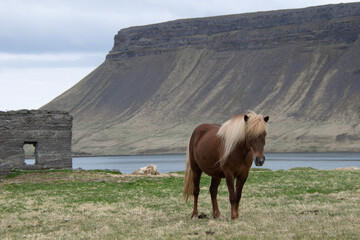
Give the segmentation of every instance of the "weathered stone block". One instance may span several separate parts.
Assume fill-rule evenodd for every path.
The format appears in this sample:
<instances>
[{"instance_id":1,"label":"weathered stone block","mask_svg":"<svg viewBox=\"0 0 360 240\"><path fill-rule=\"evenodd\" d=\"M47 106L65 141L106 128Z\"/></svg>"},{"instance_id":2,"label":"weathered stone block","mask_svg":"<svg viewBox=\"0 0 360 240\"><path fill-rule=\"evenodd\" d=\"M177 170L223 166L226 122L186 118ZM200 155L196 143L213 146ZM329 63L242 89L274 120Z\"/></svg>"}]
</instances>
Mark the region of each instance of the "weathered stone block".
<instances>
[{"instance_id":1,"label":"weathered stone block","mask_svg":"<svg viewBox=\"0 0 360 240\"><path fill-rule=\"evenodd\" d=\"M72 168L71 142L72 138L72 124L73 118L68 113L59 111L33 110L21 110L19 111L0 112L0 172L12 169L29 169ZM35 148L35 164L31 165L25 164L24 144L32 144Z\"/></svg>"}]
</instances>

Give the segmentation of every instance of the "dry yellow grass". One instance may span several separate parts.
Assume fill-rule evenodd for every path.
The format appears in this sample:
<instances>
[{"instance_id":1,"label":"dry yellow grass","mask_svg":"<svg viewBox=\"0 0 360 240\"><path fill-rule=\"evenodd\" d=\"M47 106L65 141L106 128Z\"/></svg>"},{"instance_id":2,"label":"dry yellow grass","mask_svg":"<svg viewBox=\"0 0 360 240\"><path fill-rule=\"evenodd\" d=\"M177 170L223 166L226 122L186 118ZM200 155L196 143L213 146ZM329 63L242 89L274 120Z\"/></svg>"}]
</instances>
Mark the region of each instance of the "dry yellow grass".
<instances>
[{"instance_id":1,"label":"dry yellow grass","mask_svg":"<svg viewBox=\"0 0 360 240\"><path fill-rule=\"evenodd\" d=\"M185 205L182 195L182 174L170 176L150 177L127 176L102 172L76 171L33 172L10 178L0 178L0 239L357 239L360 234L360 171L320 171L308 169L287 171L251 171L248 181L245 186L240 206L240 220L229 222L229 206L227 189L224 183L220 184L218 201L223 214L221 219L212 219L210 199L208 189L210 181L209 177L203 177L201 184L201 192L199 200L199 209L205 218L196 220L190 218L192 204Z\"/></svg>"}]
</instances>

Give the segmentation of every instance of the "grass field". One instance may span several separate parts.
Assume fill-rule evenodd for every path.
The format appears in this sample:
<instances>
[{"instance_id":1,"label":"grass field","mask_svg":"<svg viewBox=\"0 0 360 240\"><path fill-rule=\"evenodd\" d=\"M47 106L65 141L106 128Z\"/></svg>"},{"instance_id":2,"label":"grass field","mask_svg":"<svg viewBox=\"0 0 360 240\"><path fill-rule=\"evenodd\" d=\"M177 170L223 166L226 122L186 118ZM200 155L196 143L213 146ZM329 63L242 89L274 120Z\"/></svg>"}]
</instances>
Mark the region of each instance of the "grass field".
<instances>
[{"instance_id":1,"label":"grass field","mask_svg":"<svg viewBox=\"0 0 360 240\"><path fill-rule=\"evenodd\" d=\"M252 170L245 185L240 206L240 217L238 221L229 222L230 208L225 181L220 185L218 198L222 219L212 219L209 192L210 178L203 176L199 201L199 210L204 219L190 219L192 204L185 204L182 195L183 174L178 173L156 177L143 177L123 175L114 172L73 170L16 172L0 179L0 239L360 239L360 171L324 171L309 169L295 169L287 171Z\"/></svg>"}]
</instances>

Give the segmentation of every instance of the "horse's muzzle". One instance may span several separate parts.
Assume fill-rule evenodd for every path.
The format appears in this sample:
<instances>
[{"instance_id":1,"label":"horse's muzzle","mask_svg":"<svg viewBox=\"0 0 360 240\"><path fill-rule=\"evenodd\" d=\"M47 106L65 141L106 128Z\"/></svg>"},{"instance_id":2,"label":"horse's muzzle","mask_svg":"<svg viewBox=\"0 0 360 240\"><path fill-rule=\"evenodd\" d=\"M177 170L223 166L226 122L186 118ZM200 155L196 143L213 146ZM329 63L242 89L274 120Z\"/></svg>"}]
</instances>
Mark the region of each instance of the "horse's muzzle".
<instances>
[{"instance_id":1,"label":"horse's muzzle","mask_svg":"<svg viewBox=\"0 0 360 240\"><path fill-rule=\"evenodd\" d=\"M255 165L258 166L263 166L263 165L265 161L265 157L259 158L260 157L256 157L255 160Z\"/></svg>"}]
</instances>

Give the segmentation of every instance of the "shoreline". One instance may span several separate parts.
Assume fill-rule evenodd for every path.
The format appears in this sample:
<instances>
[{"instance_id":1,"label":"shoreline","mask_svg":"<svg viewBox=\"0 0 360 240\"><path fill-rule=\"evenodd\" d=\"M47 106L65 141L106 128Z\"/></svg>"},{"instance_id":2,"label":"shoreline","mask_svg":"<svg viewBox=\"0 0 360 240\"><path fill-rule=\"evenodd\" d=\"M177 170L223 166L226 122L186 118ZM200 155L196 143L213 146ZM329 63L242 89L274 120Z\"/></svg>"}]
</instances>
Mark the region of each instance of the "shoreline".
<instances>
[{"instance_id":1,"label":"shoreline","mask_svg":"<svg viewBox=\"0 0 360 240\"><path fill-rule=\"evenodd\" d=\"M124 157L143 156L155 156L174 155L186 155L185 151L184 153L168 153L148 154L118 154L112 155L114 154L104 155L90 155L92 154L86 155L79 155L73 154L72 157L80 158L85 157ZM302 151L297 152L297 151L284 152L268 151L270 152L265 152L265 156L267 154L360 154L360 151L336 151L318 152L309 152L311 151L305 152L300 152Z\"/></svg>"}]
</instances>

